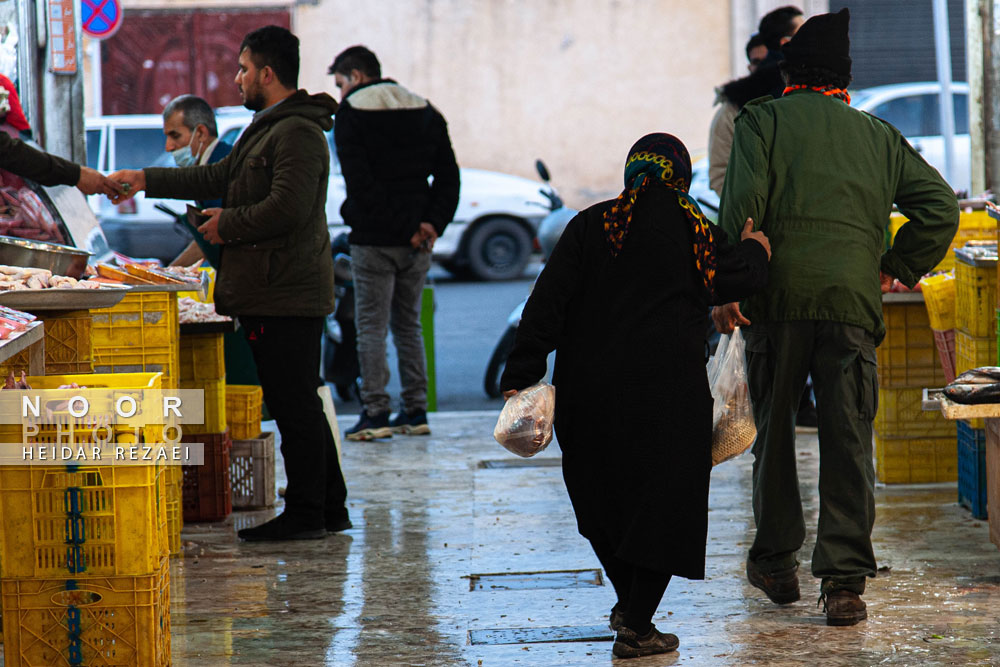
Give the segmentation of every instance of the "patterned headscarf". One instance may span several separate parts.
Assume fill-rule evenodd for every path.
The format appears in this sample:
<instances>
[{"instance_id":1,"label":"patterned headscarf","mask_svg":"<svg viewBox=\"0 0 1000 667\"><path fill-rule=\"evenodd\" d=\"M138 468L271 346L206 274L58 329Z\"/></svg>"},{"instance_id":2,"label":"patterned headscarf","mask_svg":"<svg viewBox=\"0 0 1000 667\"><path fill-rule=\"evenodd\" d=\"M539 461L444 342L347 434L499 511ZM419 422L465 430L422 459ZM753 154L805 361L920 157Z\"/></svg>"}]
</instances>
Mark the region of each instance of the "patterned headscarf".
<instances>
[{"instance_id":1,"label":"patterned headscarf","mask_svg":"<svg viewBox=\"0 0 1000 667\"><path fill-rule=\"evenodd\" d=\"M613 257L617 257L622 248L630 226L634 206L639 196L654 179L671 189L677 195L679 203L694 231L694 251L696 266L702 276L706 288L712 293L717 264L716 247L711 227L697 203L688 193L692 175L690 157L684 144L675 136L663 133L654 133L642 137L630 149L626 163L624 176L625 188L608 211L604 215L604 231Z\"/></svg>"}]
</instances>

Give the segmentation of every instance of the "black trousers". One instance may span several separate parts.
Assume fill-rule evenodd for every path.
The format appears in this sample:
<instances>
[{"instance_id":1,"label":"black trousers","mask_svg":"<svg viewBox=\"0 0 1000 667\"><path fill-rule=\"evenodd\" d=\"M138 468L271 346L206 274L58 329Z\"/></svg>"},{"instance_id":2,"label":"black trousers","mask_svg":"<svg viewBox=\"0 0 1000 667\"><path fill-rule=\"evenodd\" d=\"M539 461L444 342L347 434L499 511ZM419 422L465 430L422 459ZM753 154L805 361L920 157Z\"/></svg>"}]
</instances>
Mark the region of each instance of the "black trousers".
<instances>
[{"instance_id":1,"label":"black trousers","mask_svg":"<svg viewBox=\"0 0 1000 667\"><path fill-rule=\"evenodd\" d=\"M239 317L240 322L255 359L265 402L278 427L287 478L285 498L285 512L303 524L313 527L322 527L324 522L346 518L346 487L337 456L335 443L317 391L322 382L319 374L323 318L287 317Z\"/></svg>"}]
</instances>

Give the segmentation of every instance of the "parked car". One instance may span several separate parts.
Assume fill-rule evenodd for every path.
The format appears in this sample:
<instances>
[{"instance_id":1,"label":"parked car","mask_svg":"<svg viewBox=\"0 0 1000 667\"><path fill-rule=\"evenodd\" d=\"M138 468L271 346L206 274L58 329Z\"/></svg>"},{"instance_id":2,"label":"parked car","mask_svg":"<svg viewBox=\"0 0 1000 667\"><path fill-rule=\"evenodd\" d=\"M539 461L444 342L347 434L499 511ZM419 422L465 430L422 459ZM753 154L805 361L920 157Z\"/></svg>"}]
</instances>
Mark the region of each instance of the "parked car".
<instances>
[{"instance_id":1,"label":"parked car","mask_svg":"<svg viewBox=\"0 0 1000 667\"><path fill-rule=\"evenodd\" d=\"M502 173L461 167L461 192L454 219L434 245L433 254L435 260L450 272L483 280L503 280L520 276L533 250L538 224L549 211L554 188L545 183ZM332 131L326 133L331 155L331 171L326 208L327 219L332 235L346 231L340 211L346 192ZM251 120L251 114L241 107L226 107L217 110L220 139L233 144Z\"/></svg>"},{"instance_id":2,"label":"parked car","mask_svg":"<svg viewBox=\"0 0 1000 667\"><path fill-rule=\"evenodd\" d=\"M936 82L917 82L883 85L852 91L851 106L885 120L897 128L910 143L930 164L944 173L944 141L940 130L939 107L940 84ZM952 86L955 125L954 148L954 178L950 185L958 192L969 192L971 185L971 147L969 131L968 98L968 83L954 82ZM715 220L720 198L710 189L708 178L708 160L706 158L694 163L691 194L702 206L708 216Z\"/></svg>"}]
</instances>

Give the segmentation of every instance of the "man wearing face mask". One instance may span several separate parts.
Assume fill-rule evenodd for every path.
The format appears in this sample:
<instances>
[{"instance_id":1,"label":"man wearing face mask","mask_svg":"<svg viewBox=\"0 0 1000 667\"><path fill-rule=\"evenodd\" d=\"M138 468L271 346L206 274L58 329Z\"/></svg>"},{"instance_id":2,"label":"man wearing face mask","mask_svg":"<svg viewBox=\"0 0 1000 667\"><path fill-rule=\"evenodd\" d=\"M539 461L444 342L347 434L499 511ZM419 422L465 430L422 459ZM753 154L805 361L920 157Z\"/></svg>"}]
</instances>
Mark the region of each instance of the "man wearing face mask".
<instances>
[{"instance_id":1,"label":"man wearing face mask","mask_svg":"<svg viewBox=\"0 0 1000 667\"><path fill-rule=\"evenodd\" d=\"M228 155L232 149L231 145L219 140L214 112L208 102L197 96L186 94L175 98L168 103L163 112L163 128L166 139L165 150L171 154L178 167L198 166L216 163ZM197 242L193 241L171 264L175 266L188 266L205 257ZM222 199L196 200L197 206L201 209L221 207ZM209 262L218 269L217 263L209 257Z\"/></svg>"}]
</instances>

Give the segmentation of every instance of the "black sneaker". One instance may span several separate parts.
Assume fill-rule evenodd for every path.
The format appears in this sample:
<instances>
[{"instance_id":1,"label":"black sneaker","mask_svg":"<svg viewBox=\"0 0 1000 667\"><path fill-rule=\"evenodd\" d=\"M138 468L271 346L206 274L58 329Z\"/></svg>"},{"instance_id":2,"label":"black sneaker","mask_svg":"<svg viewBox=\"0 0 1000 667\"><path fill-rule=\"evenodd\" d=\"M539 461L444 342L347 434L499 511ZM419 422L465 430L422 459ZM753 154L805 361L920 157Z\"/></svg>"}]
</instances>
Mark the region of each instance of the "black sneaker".
<instances>
[{"instance_id":1,"label":"black sneaker","mask_svg":"<svg viewBox=\"0 0 1000 667\"><path fill-rule=\"evenodd\" d=\"M653 624L645 635L640 636L632 630L624 626L620 627L617 631L613 648L613 655L619 658L634 658L671 652L676 650L680 644L676 635L659 632Z\"/></svg>"},{"instance_id":2,"label":"black sneaker","mask_svg":"<svg viewBox=\"0 0 1000 667\"><path fill-rule=\"evenodd\" d=\"M356 441L368 441L379 438L391 438L393 431L390 427L389 422L389 411L375 415L368 415L367 411L363 410L358 422L344 433L347 440Z\"/></svg>"},{"instance_id":3,"label":"black sneaker","mask_svg":"<svg viewBox=\"0 0 1000 667\"><path fill-rule=\"evenodd\" d=\"M620 608L618 603L616 603L611 610L609 617L609 626L611 630L617 632L620 628L624 627L624 613Z\"/></svg>"},{"instance_id":4,"label":"black sneaker","mask_svg":"<svg viewBox=\"0 0 1000 667\"><path fill-rule=\"evenodd\" d=\"M260 525L250 528L239 530L237 534L240 539L250 542L263 541L273 541L319 539L326 538L327 530L322 527L310 527L290 517L286 513L282 514Z\"/></svg>"},{"instance_id":5,"label":"black sneaker","mask_svg":"<svg viewBox=\"0 0 1000 667\"><path fill-rule=\"evenodd\" d=\"M412 435L430 435L431 432L427 422L426 410L421 410L408 413L401 409L397 415L391 420L390 425L393 433Z\"/></svg>"}]
</instances>

